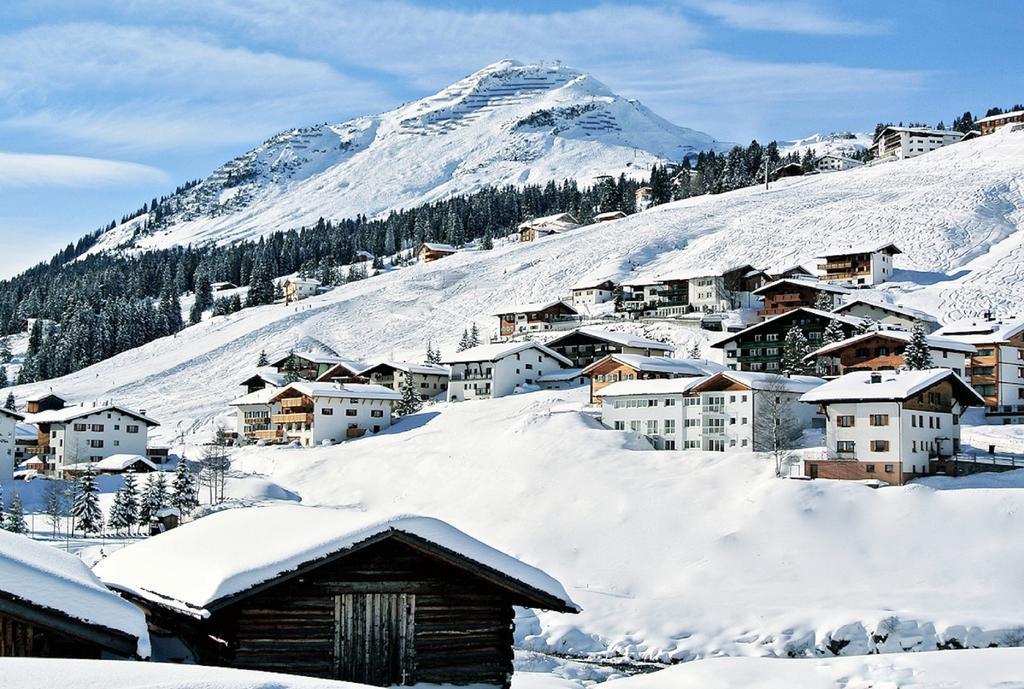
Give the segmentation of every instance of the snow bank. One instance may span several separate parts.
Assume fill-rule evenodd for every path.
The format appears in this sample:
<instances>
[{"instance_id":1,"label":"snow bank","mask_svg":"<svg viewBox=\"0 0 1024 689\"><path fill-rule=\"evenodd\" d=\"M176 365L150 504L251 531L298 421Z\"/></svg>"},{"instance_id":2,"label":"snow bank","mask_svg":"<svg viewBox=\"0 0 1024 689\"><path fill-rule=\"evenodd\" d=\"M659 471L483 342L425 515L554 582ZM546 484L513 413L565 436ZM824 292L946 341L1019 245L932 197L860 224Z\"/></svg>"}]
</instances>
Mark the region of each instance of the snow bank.
<instances>
[{"instance_id":1,"label":"snow bank","mask_svg":"<svg viewBox=\"0 0 1024 689\"><path fill-rule=\"evenodd\" d=\"M0 531L0 589L3 593L42 607L53 609L69 617L125 633L138 638L138 655L144 658L150 655L149 637L145 617L141 610L104 587L83 561L75 556L16 534Z\"/></svg>"},{"instance_id":2,"label":"snow bank","mask_svg":"<svg viewBox=\"0 0 1024 689\"><path fill-rule=\"evenodd\" d=\"M115 552L95 566L96 573L109 585L197 616L206 616L209 604L244 591L308 563L343 550L379 534L395 531L420 537L554 597L570 607L576 607L559 583L543 572L482 543L440 520L415 516L397 516L379 520L357 511L290 505L277 505L219 512Z\"/></svg>"}]
</instances>

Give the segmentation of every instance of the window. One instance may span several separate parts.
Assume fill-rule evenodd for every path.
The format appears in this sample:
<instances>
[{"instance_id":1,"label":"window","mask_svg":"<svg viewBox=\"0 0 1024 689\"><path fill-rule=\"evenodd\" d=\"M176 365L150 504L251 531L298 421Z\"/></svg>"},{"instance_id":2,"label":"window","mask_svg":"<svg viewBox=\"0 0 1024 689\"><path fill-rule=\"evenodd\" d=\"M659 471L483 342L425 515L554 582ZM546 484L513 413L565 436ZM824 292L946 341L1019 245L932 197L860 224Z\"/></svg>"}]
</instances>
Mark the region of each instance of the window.
<instances>
[{"instance_id":1,"label":"window","mask_svg":"<svg viewBox=\"0 0 1024 689\"><path fill-rule=\"evenodd\" d=\"M953 414L952 419L952 424L954 425L958 425L959 423L959 415L957 414Z\"/></svg>"},{"instance_id":2,"label":"window","mask_svg":"<svg viewBox=\"0 0 1024 689\"><path fill-rule=\"evenodd\" d=\"M730 395L729 398L729 402L732 403L736 402L736 395Z\"/></svg>"},{"instance_id":3,"label":"window","mask_svg":"<svg viewBox=\"0 0 1024 689\"><path fill-rule=\"evenodd\" d=\"M889 440L871 440L870 443L870 450L873 452L884 452L888 451L889 447Z\"/></svg>"},{"instance_id":4,"label":"window","mask_svg":"<svg viewBox=\"0 0 1024 689\"><path fill-rule=\"evenodd\" d=\"M664 450L676 450L676 440L664 440Z\"/></svg>"},{"instance_id":5,"label":"window","mask_svg":"<svg viewBox=\"0 0 1024 689\"><path fill-rule=\"evenodd\" d=\"M641 422L638 420L630 421L630 430L634 432L640 432Z\"/></svg>"},{"instance_id":6,"label":"window","mask_svg":"<svg viewBox=\"0 0 1024 689\"><path fill-rule=\"evenodd\" d=\"M89 439L89 448L104 448L104 441L101 439Z\"/></svg>"},{"instance_id":7,"label":"window","mask_svg":"<svg viewBox=\"0 0 1024 689\"><path fill-rule=\"evenodd\" d=\"M872 414L870 417L870 426L885 426L889 425L889 416L886 414Z\"/></svg>"},{"instance_id":8,"label":"window","mask_svg":"<svg viewBox=\"0 0 1024 689\"><path fill-rule=\"evenodd\" d=\"M345 415L350 417L355 416L357 416L357 412L358 413L356 409L346 409L345 411Z\"/></svg>"},{"instance_id":9,"label":"window","mask_svg":"<svg viewBox=\"0 0 1024 689\"><path fill-rule=\"evenodd\" d=\"M126 428L126 432L131 434L135 434L139 432L140 429L138 425L127 425Z\"/></svg>"},{"instance_id":10,"label":"window","mask_svg":"<svg viewBox=\"0 0 1024 689\"><path fill-rule=\"evenodd\" d=\"M87 429L87 424L81 423L76 423L73 427L74 431L79 432L85 432Z\"/></svg>"},{"instance_id":11,"label":"window","mask_svg":"<svg viewBox=\"0 0 1024 689\"><path fill-rule=\"evenodd\" d=\"M383 416L383 410L375 409L371 411L371 417L374 418L382 418Z\"/></svg>"},{"instance_id":12,"label":"window","mask_svg":"<svg viewBox=\"0 0 1024 689\"><path fill-rule=\"evenodd\" d=\"M840 415L836 417L836 425L839 427L853 427L855 424L855 417L852 415Z\"/></svg>"},{"instance_id":13,"label":"window","mask_svg":"<svg viewBox=\"0 0 1024 689\"><path fill-rule=\"evenodd\" d=\"M664 433L666 435L675 433L676 429L676 424L675 419L665 419L663 423L664 423Z\"/></svg>"},{"instance_id":14,"label":"window","mask_svg":"<svg viewBox=\"0 0 1024 689\"><path fill-rule=\"evenodd\" d=\"M915 415L911 415L912 427L916 427L918 426L917 421L917 416Z\"/></svg>"},{"instance_id":15,"label":"window","mask_svg":"<svg viewBox=\"0 0 1024 689\"><path fill-rule=\"evenodd\" d=\"M327 407L325 407L321 409L321 414L326 416L329 415L333 415L333 408Z\"/></svg>"},{"instance_id":16,"label":"window","mask_svg":"<svg viewBox=\"0 0 1024 689\"><path fill-rule=\"evenodd\" d=\"M614 430L618 430L621 431L625 430L625 425L624 421L619 420L615 420L613 426Z\"/></svg>"},{"instance_id":17,"label":"window","mask_svg":"<svg viewBox=\"0 0 1024 689\"><path fill-rule=\"evenodd\" d=\"M114 440L113 443L114 446L117 447L119 446L119 440Z\"/></svg>"},{"instance_id":18,"label":"window","mask_svg":"<svg viewBox=\"0 0 1024 689\"><path fill-rule=\"evenodd\" d=\"M894 465L890 464L886 464L885 463L884 468L885 473L893 473L894 471Z\"/></svg>"},{"instance_id":19,"label":"window","mask_svg":"<svg viewBox=\"0 0 1024 689\"><path fill-rule=\"evenodd\" d=\"M658 433L658 424L657 420L647 420L646 425L646 433L649 435L653 435Z\"/></svg>"},{"instance_id":20,"label":"window","mask_svg":"<svg viewBox=\"0 0 1024 689\"><path fill-rule=\"evenodd\" d=\"M668 398L664 399L664 406L668 407L669 406L675 406L676 402L677 401L673 398Z\"/></svg>"},{"instance_id":21,"label":"window","mask_svg":"<svg viewBox=\"0 0 1024 689\"><path fill-rule=\"evenodd\" d=\"M92 424L90 430L94 432L103 432L104 430L104 425L102 424Z\"/></svg>"},{"instance_id":22,"label":"window","mask_svg":"<svg viewBox=\"0 0 1024 689\"><path fill-rule=\"evenodd\" d=\"M918 451L917 448L917 441L915 440L913 441L912 442L912 453L916 453Z\"/></svg>"},{"instance_id":23,"label":"window","mask_svg":"<svg viewBox=\"0 0 1024 689\"><path fill-rule=\"evenodd\" d=\"M846 440L844 441L837 441L836 446L837 452L844 452L851 453L855 451L855 442L850 440Z\"/></svg>"},{"instance_id":24,"label":"window","mask_svg":"<svg viewBox=\"0 0 1024 689\"><path fill-rule=\"evenodd\" d=\"M867 464L865 468L867 474L868 473L875 473L875 465L873 464Z\"/></svg>"}]
</instances>

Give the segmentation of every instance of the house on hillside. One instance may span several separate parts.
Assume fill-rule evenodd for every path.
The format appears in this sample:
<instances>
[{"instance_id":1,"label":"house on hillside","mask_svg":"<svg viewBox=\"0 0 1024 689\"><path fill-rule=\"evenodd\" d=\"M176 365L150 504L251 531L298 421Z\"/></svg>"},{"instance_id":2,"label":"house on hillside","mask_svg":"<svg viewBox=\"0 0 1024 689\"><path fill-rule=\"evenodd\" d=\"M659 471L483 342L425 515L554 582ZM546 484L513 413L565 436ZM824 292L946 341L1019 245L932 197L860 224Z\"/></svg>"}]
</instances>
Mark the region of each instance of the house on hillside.
<instances>
[{"instance_id":1,"label":"house on hillside","mask_svg":"<svg viewBox=\"0 0 1024 689\"><path fill-rule=\"evenodd\" d=\"M647 357L670 357L675 351L673 345L623 332L612 331L597 327L582 327L548 341L546 346L571 360L575 366L582 368L610 354L632 354Z\"/></svg>"},{"instance_id":2,"label":"house on hillside","mask_svg":"<svg viewBox=\"0 0 1024 689\"><path fill-rule=\"evenodd\" d=\"M118 475L126 473L148 473L160 470L150 459L141 455L126 453L110 455L97 462L85 462L77 464L65 465L64 470L65 476L72 477L78 476L88 472L107 475Z\"/></svg>"},{"instance_id":3,"label":"house on hillside","mask_svg":"<svg viewBox=\"0 0 1024 689\"><path fill-rule=\"evenodd\" d=\"M536 379L536 385L545 390L564 390L583 386L588 384L588 378L583 372L581 368L565 368L551 371L540 376Z\"/></svg>"},{"instance_id":4,"label":"house on hillside","mask_svg":"<svg viewBox=\"0 0 1024 689\"><path fill-rule=\"evenodd\" d=\"M872 146L873 153L877 159L889 159L900 160L919 156L936 149L959 142L963 137L963 133L953 130L943 130L920 127L887 126L876 134Z\"/></svg>"},{"instance_id":5,"label":"house on hillside","mask_svg":"<svg viewBox=\"0 0 1024 689\"><path fill-rule=\"evenodd\" d=\"M862 161L838 154L832 153L827 153L816 158L814 162L815 170L819 172L830 172L843 171L865 166Z\"/></svg>"},{"instance_id":6,"label":"house on hillside","mask_svg":"<svg viewBox=\"0 0 1024 689\"><path fill-rule=\"evenodd\" d=\"M774 432L764 419L787 420L787 441L792 441L805 428L811 427L817 414L816 407L799 401L801 395L825 382L821 379L809 376L785 376L761 373L722 371L708 376L678 379L628 380L613 383L596 393L602 404L602 423L612 429L640 433L648 437L656 449L731 452L766 451L773 448Z\"/></svg>"},{"instance_id":7,"label":"house on hillside","mask_svg":"<svg viewBox=\"0 0 1024 689\"><path fill-rule=\"evenodd\" d=\"M701 267L661 276L660 280L666 287L660 294L655 313L660 316L670 316L691 311L720 312L750 306L753 301L752 292L768 282L765 273L748 264L720 267Z\"/></svg>"},{"instance_id":8,"label":"house on hillside","mask_svg":"<svg viewBox=\"0 0 1024 689\"><path fill-rule=\"evenodd\" d=\"M418 247L415 253L416 257L423 262L430 262L453 254L457 252L458 248L448 244L438 243L429 243L425 242Z\"/></svg>"},{"instance_id":9,"label":"house on hillside","mask_svg":"<svg viewBox=\"0 0 1024 689\"><path fill-rule=\"evenodd\" d=\"M891 243L885 243L852 247L830 251L817 257L825 260L817 266L822 273L822 280L847 283L858 286L870 286L882 283L893 277L893 257L903 252Z\"/></svg>"},{"instance_id":10,"label":"house on hillside","mask_svg":"<svg viewBox=\"0 0 1024 689\"><path fill-rule=\"evenodd\" d=\"M520 334L553 330L571 329L578 321L578 312L575 307L562 300L516 305L507 307L499 312L492 314L499 319L499 332L502 337L506 337Z\"/></svg>"},{"instance_id":11,"label":"house on hillside","mask_svg":"<svg viewBox=\"0 0 1024 689\"><path fill-rule=\"evenodd\" d=\"M344 361L332 365L323 373L316 378L314 382L349 383L364 383L369 381L360 373L366 366L358 362L350 361Z\"/></svg>"},{"instance_id":12,"label":"house on hillside","mask_svg":"<svg viewBox=\"0 0 1024 689\"><path fill-rule=\"evenodd\" d=\"M151 627L173 638L201 664L288 673L381 686L429 684L509 687L512 671L515 606L570 613L580 610L557 581L535 568L474 539L443 521L423 516L373 517L359 511L294 505L224 510L114 552L95 568L103 581L146 609Z\"/></svg>"},{"instance_id":13,"label":"house on hillside","mask_svg":"<svg viewBox=\"0 0 1024 689\"><path fill-rule=\"evenodd\" d=\"M620 381L649 380L681 378L693 378L711 375L726 369L721 364L701 359L675 359L664 356L648 356L618 353L605 356L584 368L583 373L589 378L592 403L599 403L599 395L604 388Z\"/></svg>"},{"instance_id":14,"label":"house on hillside","mask_svg":"<svg viewBox=\"0 0 1024 689\"><path fill-rule=\"evenodd\" d=\"M804 172L802 165L798 162L792 162L774 168L770 174L770 180L775 181L785 178L798 176L802 176Z\"/></svg>"},{"instance_id":15,"label":"house on hillside","mask_svg":"<svg viewBox=\"0 0 1024 689\"><path fill-rule=\"evenodd\" d=\"M593 218L595 223L605 222L622 219L628 217L627 214L619 210L609 211L596 214Z\"/></svg>"},{"instance_id":16,"label":"house on hillside","mask_svg":"<svg viewBox=\"0 0 1024 689\"><path fill-rule=\"evenodd\" d=\"M17 424L24 419L23 415L8 409L0 407L0 481L13 479L13 474L17 452Z\"/></svg>"},{"instance_id":17,"label":"house on hillside","mask_svg":"<svg viewBox=\"0 0 1024 689\"><path fill-rule=\"evenodd\" d=\"M211 291L215 293L225 291L231 290L238 289L238 285L231 282L223 281L211 283Z\"/></svg>"},{"instance_id":18,"label":"house on hillside","mask_svg":"<svg viewBox=\"0 0 1024 689\"><path fill-rule=\"evenodd\" d=\"M309 298L317 294L321 286L320 281L314 278L288 277L283 280L282 285L284 300L286 304Z\"/></svg>"},{"instance_id":19,"label":"house on hillside","mask_svg":"<svg viewBox=\"0 0 1024 689\"><path fill-rule=\"evenodd\" d=\"M913 337L912 333L904 330L883 329L857 334L844 340L826 345L809 354L804 360L818 365L818 372L825 377L841 376L851 372L877 370L896 370L903 367L905 350ZM948 338L928 336L927 342L934 367L950 368L959 376L965 376L968 358L977 352L973 345Z\"/></svg>"},{"instance_id":20,"label":"house on hillside","mask_svg":"<svg viewBox=\"0 0 1024 689\"><path fill-rule=\"evenodd\" d=\"M935 317L926 312L895 304L859 297L849 300L834 309L836 313L874 320L886 326L896 327L911 330L918 324L924 327L927 332L932 332L938 329L939 325Z\"/></svg>"},{"instance_id":21,"label":"house on hillside","mask_svg":"<svg viewBox=\"0 0 1024 689\"><path fill-rule=\"evenodd\" d=\"M817 280L813 272L809 270L804 266L799 264L787 265L774 268L766 272L769 278L769 282L788 278L807 279Z\"/></svg>"},{"instance_id":22,"label":"house on hillside","mask_svg":"<svg viewBox=\"0 0 1024 689\"><path fill-rule=\"evenodd\" d=\"M857 330L866 324L865 320L805 307L801 307L767 319L735 333L731 333L716 341L710 346L724 350L725 362L730 370L783 373L781 364L785 339L791 328L798 327L811 347L818 348L822 340L822 335L829 322L835 321L846 337L853 335Z\"/></svg>"},{"instance_id":23,"label":"house on hillside","mask_svg":"<svg viewBox=\"0 0 1024 689\"><path fill-rule=\"evenodd\" d=\"M979 128L981 135L988 135L993 133L1000 128L1009 124L1018 123L1024 123L1024 110L1017 110L1010 112L988 116L975 121L975 125Z\"/></svg>"},{"instance_id":24,"label":"house on hillside","mask_svg":"<svg viewBox=\"0 0 1024 689\"><path fill-rule=\"evenodd\" d=\"M247 394L270 387L276 388L281 387L287 382L285 375L269 367L262 367L253 374L239 384L246 387Z\"/></svg>"},{"instance_id":25,"label":"house on hillside","mask_svg":"<svg viewBox=\"0 0 1024 689\"><path fill-rule=\"evenodd\" d=\"M960 420L967 407L984 405L984 399L959 376L948 368L908 371L865 371L849 373L810 391L801 398L804 402L820 405L826 419L826 453L820 460L806 460L804 470L807 477L854 480L876 480L892 485L901 485L913 478L929 474L931 465L958 453L960 449Z\"/></svg>"},{"instance_id":26,"label":"house on hillside","mask_svg":"<svg viewBox=\"0 0 1024 689\"><path fill-rule=\"evenodd\" d=\"M519 238L520 242L530 242L543 237L566 232L579 228L580 224L574 216L569 213L559 213L551 215L527 220L518 225Z\"/></svg>"},{"instance_id":27,"label":"house on hillside","mask_svg":"<svg viewBox=\"0 0 1024 689\"><path fill-rule=\"evenodd\" d=\"M67 403L68 400L50 391L36 393L26 398L26 414L34 414L46 411L63 409Z\"/></svg>"},{"instance_id":28,"label":"house on hillside","mask_svg":"<svg viewBox=\"0 0 1024 689\"><path fill-rule=\"evenodd\" d=\"M668 288L663 282L648 278L639 278L625 281L621 285L623 292L621 300L616 303L616 311L626 313L633 317L638 317L645 312L656 308L661 299L661 293Z\"/></svg>"},{"instance_id":29,"label":"house on hillside","mask_svg":"<svg viewBox=\"0 0 1024 689\"><path fill-rule=\"evenodd\" d=\"M446 392L448 386L449 374L448 368L439 364L387 361L377 363L359 372L359 376L371 384L380 385L401 393L406 381L410 381L422 401L432 399Z\"/></svg>"},{"instance_id":30,"label":"house on hillside","mask_svg":"<svg viewBox=\"0 0 1024 689\"><path fill-rule=\"evenodd\" d=\"M351 372L352 375L356 375L358 371L365 367L363 364L336 356L310 351L304 352L292 352L272 361L270 365L279 373L286 376L290 373L302 379L311 381L318 380L333 369L337 370L341 373Z\"/></svg>"},{"instance_id":31,"label":"house on hillside","mask_svg":"<svg viewBox=\"0 0 1024 689\"><path fill-rule=\"evenodd\" d=\"M592 280L579 282L571 288L572 302L576 307L595 305L612 301L614 297L615 283L609 279L604 280Z\"/></svg>"},{"instance_id":32,"label":"house on hillside","mask_svg":"<svg viewBox=\"0 0 1024 689\"><path fill-rule=\"evenodd\" d=\"M45 471L63 475L65 466L85 462L97 462L116 454L131 454L146 455L149 428L159 426L158 422L146 416L145 410L135 410L118 404L93 402L27 414L24 421L38 428L37 445L28 449L28 453L45 464Z\"/></svg>"},{"instance_id":33,"label":"house on hillside","mask_svg":"<svg viewBox=\"0 0 1024 689\"><path fill-rule=\"evenodd\" d=\"M454 354L444 362L451 368L447 399L452 402L468 400L497 398L512 394L525 386L540 386L540 380L543 376L574 368L571 360L541 344L531 341L512 343L480 345Z\"/></svg>"},{"instance_id":34,"label":"house on hillside","mask_svg":"<svg viewBox=\"0 0 1024 689\"><path fill-rule=\"evenodd\" d=\"M968 364L968 379L975 390L984 398L986 415L989 421L1006 424L1013 423L1024 423L1024 318L997 319L987 314L982 318L955 322L940 328L934 335L974 345L977 351L970 356Z\"/></svg>"},{"instance_id":35,"label":"house on hillside","mask_svg":"<svg viewBox=\"0 0 1024 689\"><path fill-rule=\"evenodd\" d=\"M302 381L288 384L269 399L280 406L280 411L269 418L275 434L274 441L286 443L296 442L307 447L338 442L363 436L367 432L377 433L391 426L393 405L401 400L401 393L379 385L352 383L340 384Z\"/></svg>"},{"instance_id":36,"label":"house on hillside","mask_svg":"<svg viewBox=\"0 0 1024 689\"><path fill-rule=\"evenodd\" d=\"M150 641L144 612L106 588L79 557L22 535L0 531L0 656L34 658L121 659L148 658L150 651ZM51 677L55 685L76 686L74 677ZM8 663L6 671L11 677L22 672Z\"/></svg>"},{"instance_id":37,"label":"house on hillside","mask_svg":"<svg viewBox=\"0 0 1024 689\"><path fill-rule=\"evenodd\" d=\"M652 188L647 186L638 188L635 192L635 205L637 212L641 212L653 206L655 200Z\"/></svg>"},{"instance_id":38,"label":"house on hillside","mask_svg":"<svg viewBox=\"0 0 1024 689\"><path fill-rule=\"evenodd\" d=\"M283 382L281 386L268 386L254 390L230 402L230 406L234 407L236 412L236 431L239 438L243 438L249 441L257 441L264 440L271 441L279 439L279 435L275 426L271 421L272 417L280 413L280 403L273 401L282 386L288 384Z\"/></svg>"},{"instance_id":39,"label":"house on hillside","mask_svg":"<svg viewBox=\"0 0 1024 689\"><path fill-rule=\"evenodd\" d=\"M841 295L850 294L848 289L815 279L797 278L781 278L754 290L752 294L761 298L763 302L762 308L758 310L757 315L763 318L773 317L801 307L817 308L824 295L833 306Z\"/></svg>"}]
</instances>

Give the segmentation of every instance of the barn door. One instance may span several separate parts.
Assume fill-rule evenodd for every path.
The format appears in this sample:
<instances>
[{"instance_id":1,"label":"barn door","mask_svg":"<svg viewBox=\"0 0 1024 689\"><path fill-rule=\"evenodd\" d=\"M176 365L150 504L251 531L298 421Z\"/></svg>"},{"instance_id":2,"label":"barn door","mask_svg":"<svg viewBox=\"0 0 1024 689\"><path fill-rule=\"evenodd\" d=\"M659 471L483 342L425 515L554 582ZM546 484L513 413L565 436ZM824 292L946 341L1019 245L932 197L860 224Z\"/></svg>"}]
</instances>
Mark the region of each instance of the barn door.
<instances>
[{"instance_id":1,"label":"barn door","mask_svg":"<svg viewBox=\"0 0 1024 689\"><path fill-rule=\"evenodd\" d=\"M335 630L334 661L337 679L380 686L413 684L415 617L415 594L349 593L335 596Z\"/></svg>"}]
</instances>

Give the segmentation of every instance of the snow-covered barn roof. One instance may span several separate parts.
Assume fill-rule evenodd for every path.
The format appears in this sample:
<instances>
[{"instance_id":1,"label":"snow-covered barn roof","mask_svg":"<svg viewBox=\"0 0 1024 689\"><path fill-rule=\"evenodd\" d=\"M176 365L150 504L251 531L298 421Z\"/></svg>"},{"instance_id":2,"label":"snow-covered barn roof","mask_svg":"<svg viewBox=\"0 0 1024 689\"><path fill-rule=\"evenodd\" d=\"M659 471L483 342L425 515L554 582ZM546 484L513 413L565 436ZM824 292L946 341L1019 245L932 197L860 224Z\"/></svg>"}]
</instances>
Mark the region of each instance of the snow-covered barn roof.
<instances>
[{"instance_id":1,"label":"snow-covered barn roof","mask_svg":"<svg viewBox=\"0 0 1024 689\"><path fill-rule=\"evenodd\" d=\"M608 385L596 391L594 395L598 397L618 397L675 394L685 394L700 383L708 379L708 376L698 376L696 377L687 377L620 381Z\"/></svg>"},{"instance_id":2,"label":"snow-covered barn roof","mask_svg":"<svg viewBox=\"0 0 1024 689\"><path fill-rule=\"evenodd\" d=\"M231 406L257 405L270 404L272 400L281 389L275 386L269 386L234 399L228 404Z\"/></svg>"},{"instance_id":3,"label":"snow-covered barn roof","mask_svg":"<svg viewBox=\"0 0 1024 689\"><path fill-rule=\"evenodd\" d=\"M32 424L47 423L66 423L75 419L90 415L104 413L110 411L115 411L138 420L148 426L159 426L158 422L138 411L119 405L94 403L90 405L82 404L26 415L25 421Z\"/></svg>"},{"instance_id":4,"label":"snow-covered barn roof","mask_svg":"<svg viewBox=\"0 0 1024 689\"><path fill-rule=\"evenodd\" d=\"M289 384L282 388L275 391L272 401L282 398L290 391L296 391L309 397L354 398L388 400L401 400L401 393L381 385L358 383L346 383L342 384L323 382L313 382L297 381Z\"/></svg>"},{"instance_id":5,"label":"snow-covered barn roof","mask_svg":"<svg viewBox=\"0 0 1024 689\"><path fill-rule=\"evenodd\" d=\"M825 383L824 379L815 376L795 375L790 376L763 372L740 371L726 370L709 377L696 386L694 390L711 389L721 382L727 381L738 384L750 390L778 390L801 393L815 388Z\"/></svg>"},{"instance_id":6,"label":"snow-covered barn roof","mask_svg":"<svg viewBox=\"0 0 1024 689\"><path fill-rule=\"evenodd\" d=\"M704 376L726 370L726 366L703 359L680 359L630 354L615 353L606 356L591 364L584 369L584 373L590 374L598 367L610 360L630 367L637 371L663 373L679 376Z\"/></svg>"},{"instance_id":7,"label":"snow-covered barn roof","mask_svg":"<svg viewBox=\"0 0 1024 689\"><path fill-rule=\"evenodd\" d=\"M947 324L936 331L936 335L947 337L974 344L993 344L1004 343L1024 331L1024 319L993 320L989 319L968 319Z\"/></svg>"},{"instance_id":8,"label":"snow-covered barn roof","mask_svg":"<svg viewBox=\"0 0 1024 689\"><path fill-rule=\"evenodd\" d=\"M518 225L519 230L531 228L544 229L556 232L569 230L578 228L580 226L576 218L569 213L559 213L551 215L527 220Z\"/></svg>"},{"instance_id":9,"label":"snow-covered barn roof","mask_svg":"<svg viewBox=\"0 0 1024 689\"><path fill-rule=\"evenodd\" d=\"M95 571L110 587L199 618L207 617L212 610L258 587L323 563L327 558L346 554L385 536L408 536L433 546L457 560L473 564L490 572L500 585L519 588L519 593L529 595L536 604L573 612L579 609L560 584L547 574L473 538L445 522L431 517L400 515L385 519L374 518L360 511L296 505L278 505L221 511L115 552L95 566Z\"/></svg>"},{"instance_id":10,"label":"snow-covered barn roof","mask_svg":"<svg viewBox=\"0 0 1024 689\"><path fill-rule=\"evenodd\" d=\"M908 399L944 380L950 380L962 403L969 406L985 406L984 398L950 368L934 368L923 370L882 371L861 371L848 373L808 392L801 397L801 401L819 403L846 401L900 401Z\"/></svg>"},{"instance_id":11,"label":"snow-covered barn roof","mask_svg":"<svg viewBox=\"0 0 1024 689\"><path fill-rule=\"evenodd\" d=\"M645 348L662 350L672 352L675 348L670 344L620 331L614 331L596 327L581 327L548 341L546 344L550 347L577 334L580 334L611 343L634 348Z\"/></svg>"},{"instance_id":12,"label":"snow-covered barn roof","mask_svg":"<svg viewBox=\"0 0 1024 689\"><path fill-rule=\"evenodd\" d=\"M936 318L926 312L900 305L862 297L855 297L833 309L834 312L839 313L845 312L854 306L860 304L872 307L899 315L919 320L930 322L935 322Z\"/></svg>"},{"instance_id":13,"label":"snow-covered barn roof","mask_svg":"<svg viewBox=\"0 0 1024 689\"><path fill-rule=\"evenodd\" d=\"M807 279L795 278L782 278L769 283L753 291L752 294L763 294L773 290L780 285L790 285L839 294L849 294L850 290L840 286L831 284L809 277Z\"/></svg>"},{"instance_id":14,"label":"snow-covered barn roof","mask_svg":"<svg viewBox=\"0 0 1024 689\"><path fill-rule=\"evenodd\" d=\"M97 472L112 471L123 471L140 461L148 466L150 470L155 471L159 468L146 457L138 454L122 453L118 453L105 458L96 462L87 462L70 465L66 465L65 469L76 471L85 471L91 469Z\"/></svg>"},{"instance_id":15,"label":"snow-covered barn roof","mask_svg":"<svg viewBox=\"0 0 1024 689\"><path fill-rule=\"evenodd\" d=\"M21 421L25 419L24 415L12 410L0 407L0 415L8 416L12 418L16 421Z\"/></svg>"},{"instance_id":16,"label":"snow-covered barn roof","mask_svg":"<svg viewBox=\"0 0 1024 689\"><path fill-rule=\"evenodd\" d=\"M578 312L572 305L560 299L556 299L548 302L540 302L509 305L501 310L491 314L494 316L500 316L508 314L527 313L531 313L540 312L553 307L561 305L571 314L577 314Z\"/></svg>"},{"instance_id":17,"label":"snow-covered barn roof","mask_svg":"<svg viewBox=\"0 0 1024 689\"><path fill-rule=\"evenodd\" d=\"M527 349L536 349L564 364L565 367L572 367L572 361L544 345L533 341L489 344L481 345L467 349L449 356L445 361L446 364L465 363L484 361L496 361L500 359L523 351Z\"/></svg>"},{"instance_id":18,"label":"snow-covered barn roof","mask_svg":"<svg viewBox=\"0 0 1024 689\"><path fill-rule=\"evenodd\" d=\"M296 357L317 364L336 364L355 365L355 371L362 365L335 355L310 351L302 351L300 352L291 352L290 354ZM284 354L277 359L271 362L271 366L280 368L287 361L289 354Z\"/></svg>"},{"instance_id":19,"label":"snow-covered barn roof","mask_svg":"<svg viewBox=\"0 0 1024 689\"><path fill-rule=\"evenodd\" d=\"M262 367L239 384L246 385L254 380L260 380L274 387L282 387L287 381L285 375L276 371L270 367Z\"/></svg>"},{"instance_id":20,"label":"snow-covered barn roof","mask_svg":"<svg viewBox=\"0 0 1024 689\"><path fill-rule=\"evenodd\" d=\"M103 630L112 630L119 636L126 636L135 641L133 650L141 657L148 657L150 653L149 638L145 616L141 610L107 589L80 558L21 535L0 531L0 602L12 605L28 605L56 618L102 628L91 639L99 643Z\"/></svg>"},{"instance_id":21,"label":"snow-covered barn roof","mask_svg":"<svg viewBox=\"0 0 1024 689\"><path fill-rule=\"evenodd\" d=\"M974 121L974 125L996 121L1006 118L1017 117L1024 117L1024 109L1015 111L994 115L984 117Z\"/></svg>"},{"instance_id":22,"label":"snow-covered barn roof","mask_svg":"<svg viewBox=\"0 0 1024 689\"><path fill-rule=\"evenodd\" d=\"M820 253L816 258L827 258L857 254L868 254L873 253L888 252L895 255L903 253L893 242L877 244L863 244L829 250L824 253Z\"/></svg>"},{"instance_id":23,"label":"snow-covered barn roof","mask_svg":"<svg viewBox=\"0 0 1024 689\"><path fill-rule=\"evenodd\" d=\"M583 375L581 368L564 368L540 376L536 379L539 383L568 381L572 380Z\"/></svg>"},{"instance_id":24,"label":"snow-covered barn roof","mask_svg":"<svg viewBox=\"0 0 1024 689\"><path fill-rule=\"evenodd\" d=\"M806 356L804 360L810 360L816 357L831 354L874 338L882 338L891 340L904 344L909 343L913 336L911 332L899 330L877 330L853 336L840 341L825 345ZM965 354L973 354L978 350L971 344L945 337L929 335L925 337L929 348L935 350L961 352Z\"/></svg>"},{"instance_id":25,"label":"snow-covered barn roof","mask_svg":"<svg viewBox=\"0 0 1024 689\"><path fill-rule=\"evenodd\" d=\"M385 368L389 368L407 373L426 375L439 375L448 376L449 372L448 368L439 364L425 363L416 363L396 361L381 361L372 364L358 372L359 376L364 376L376 369Z\"/></svg>"},{"instance_id":26,"label":"snow-covered barn roof","mask_svg":"<svg viewBox=\"0 0 1024 689\"><path fill-rule=\"evenodd\" d=\"M420 247L430 251L446 253L454 253L459 250L455 247L448 244L424 242Z\"/></svg>"},{"instance_id":27,"label":"snow-covered barn roof","mask_svg":"<svg viewBox=\"0 0 1024 689\"><path fill-rule=\"evenodd\" d=\"M815 315L828 320L834 320L853 327L859 327L865 324L865 319L835 313L807 307L801 307L767 319L759 323L753 324L743 330L728 334L711 343L711 347L722 347L728 342L757 331L779 320L795 318L803 314Z\"/></svg>"},{"instance_id":28,"label":"snow-covered barn roof","mask_svg":"<svg viewBox=\"0 0 1024 689\"><path fill-rule=\"evenodd\" d=\"M604 222L624 218L628 216L622 211L606 211L593 216L593 220L596 222Z\"/></svg>"},{"instance_id":29,"label":"snow-covered barn roof","mask_svg":"<svg viewBox=\"0 0 1024 689\"><path fill-rule=\"evenodd\" d=\"M24 399L27 402L38 402L51 397L64 401L67 399L55 393L51 390L46 391L41 391L33 394Z\"/></svg>"}]
</instances>

